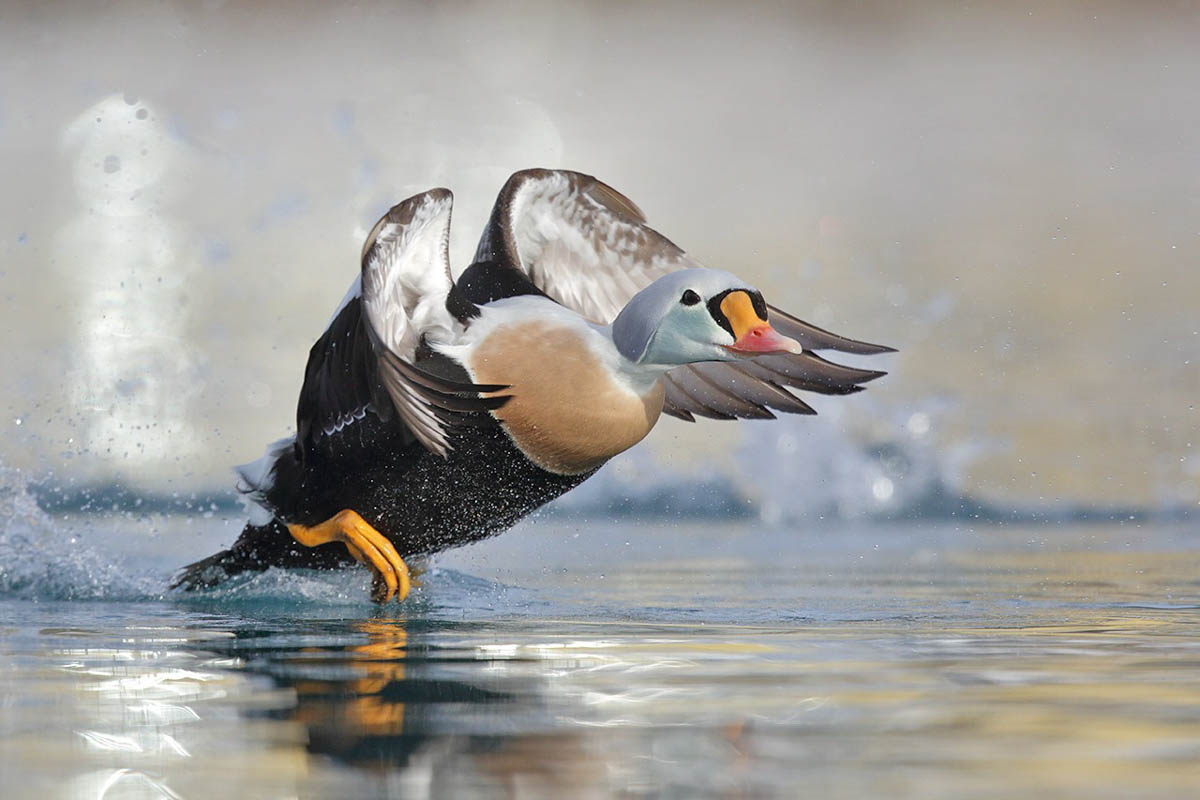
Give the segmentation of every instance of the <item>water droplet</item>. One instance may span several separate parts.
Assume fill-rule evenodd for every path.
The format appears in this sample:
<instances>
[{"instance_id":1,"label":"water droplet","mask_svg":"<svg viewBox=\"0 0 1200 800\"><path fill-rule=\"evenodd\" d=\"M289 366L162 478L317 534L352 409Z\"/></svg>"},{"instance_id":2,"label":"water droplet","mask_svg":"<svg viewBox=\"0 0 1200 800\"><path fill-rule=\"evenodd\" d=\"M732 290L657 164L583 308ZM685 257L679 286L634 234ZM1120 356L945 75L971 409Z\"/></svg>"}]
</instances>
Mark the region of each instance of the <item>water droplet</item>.
<instances>
[{"instance_id":1,"label":"water droplet","mask_svg":"<svg viewBox=\"0 0 1200 800\"><path fill-rule=\"evenodd\" d=\"M120 158L115 155L110 155L105 158L103 166L104 172L109 174L118 172L121 168Z\"/></svg>"},{"instance_id":2,"label":"water droplet","mask_svg":"<svg viewBox=\"0 0 1200 800\"><path fill-rule=\"evenodd\" d=\"M924 412L916 412L911 415L906 424L909 433L915 437L921 437L928 433L931 427L931 421L929 415Z\"/></svg>"},{"instance_id":3,"label":"water droplet","mask_svg":"<svg viewBox=\"0 0 1200 800\"><path fill-rule=\"evenodd\" d=\"M890 499L894 493L894 482L889 478L881 476L875 479L872 485L872 493L876 500L882 503Z\"/></svg>"}]
</instances>

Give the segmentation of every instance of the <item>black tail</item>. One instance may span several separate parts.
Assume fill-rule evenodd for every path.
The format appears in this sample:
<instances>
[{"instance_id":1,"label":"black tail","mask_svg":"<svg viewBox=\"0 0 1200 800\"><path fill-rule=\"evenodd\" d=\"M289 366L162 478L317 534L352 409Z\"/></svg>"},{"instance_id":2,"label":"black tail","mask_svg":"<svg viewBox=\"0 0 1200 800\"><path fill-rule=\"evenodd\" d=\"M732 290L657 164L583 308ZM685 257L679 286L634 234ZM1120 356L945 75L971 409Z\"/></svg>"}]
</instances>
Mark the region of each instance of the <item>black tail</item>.
<instances>
[{"instance_id":1,"label":"black tail","mask_svg":"<svg viewBox=\"0 0 1200 800\"><path fill-rule=\"evenodd\" d=\"M232 547L182 568L171 585L172 590L177 588L187 591L212 587L227 579L246 571L263 571L271 567L294 568L336 569L353 563L345 547L335 543L309 548L302 546L292 537L284 524L275 519L263 526L248 524Z\"/></svg>"}]
</instances>

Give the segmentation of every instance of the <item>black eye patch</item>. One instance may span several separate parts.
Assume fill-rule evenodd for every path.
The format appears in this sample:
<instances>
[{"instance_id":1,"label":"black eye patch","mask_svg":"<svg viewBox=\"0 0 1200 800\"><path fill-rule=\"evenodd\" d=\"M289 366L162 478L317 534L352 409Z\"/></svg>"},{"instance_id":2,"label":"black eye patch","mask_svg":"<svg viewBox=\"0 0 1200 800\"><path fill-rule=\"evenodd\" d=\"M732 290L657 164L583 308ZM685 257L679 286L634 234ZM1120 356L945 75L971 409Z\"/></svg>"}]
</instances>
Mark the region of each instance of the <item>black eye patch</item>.
<instances>
[{"instance_id":1,"label":"black eye patch","mask_svg":"<svg viewBox=\"0 0 1200 800\"><path fill-rule=\"evenodd\" d=\"M687 288L681 296L680 303L687 306L691 306L695 305L701 301L700 295L693 290Z\"/></svg>"},{"instance_id":2,"label":"black eye patch","mask_svg":"<svg viewBox=\"0 0 1200 800\"><path fill-rule=\"evenodd\" d=\"M721 304L725 298L733 290L726 290L710 298L707 305L711 316L716 322L732 336L735 336L732 326L720 308Z\"/></svg>"},{"instance_id":3,"label":"black eye patch","mask_svg":"<svg viewBox=\"0 0 1200 800\"><path fill-rule=\"evenodd\" d=\"M761 293L757 291L748 291L751 301L752 307L760 319L767 320L768 316L767 306Z\"/></svg>"}]
</instances>

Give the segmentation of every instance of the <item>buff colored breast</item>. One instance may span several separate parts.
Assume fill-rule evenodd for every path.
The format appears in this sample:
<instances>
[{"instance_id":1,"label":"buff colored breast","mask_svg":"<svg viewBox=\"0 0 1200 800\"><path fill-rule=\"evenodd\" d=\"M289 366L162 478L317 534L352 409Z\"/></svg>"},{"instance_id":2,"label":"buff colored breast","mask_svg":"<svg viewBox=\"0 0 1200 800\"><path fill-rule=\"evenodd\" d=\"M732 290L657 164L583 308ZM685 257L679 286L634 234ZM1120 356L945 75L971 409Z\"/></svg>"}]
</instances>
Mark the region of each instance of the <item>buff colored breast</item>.
<instances>
[{"instance_id":1,"label":"buff colored breast","mask_svg":"<svg viewBox=\"0 0 1200 800\"><path fill-rule=\"evenodd\" d=\"M639 396L615 381L604 362L586 345L578 331L541 322L517 325L508 325L498 329L476 348L468 365L476 383L501 383L511 387L498 394L510 394L513 399L494 413L518 447L539 467L560 474L578 474L592 469L645 438L662 412L664 392L660 381L647 395Z\"/></svg>"}]
</instances>

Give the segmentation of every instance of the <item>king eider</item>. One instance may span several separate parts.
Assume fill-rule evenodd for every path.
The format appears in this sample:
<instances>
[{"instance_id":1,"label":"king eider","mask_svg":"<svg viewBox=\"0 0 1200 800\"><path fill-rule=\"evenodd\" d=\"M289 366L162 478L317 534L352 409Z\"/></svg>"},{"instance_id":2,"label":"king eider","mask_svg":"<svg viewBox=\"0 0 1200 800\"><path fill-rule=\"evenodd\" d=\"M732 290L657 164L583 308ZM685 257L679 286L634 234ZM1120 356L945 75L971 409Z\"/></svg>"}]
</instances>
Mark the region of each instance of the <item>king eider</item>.
<instances>
[{"instance_id":1,"label":"king eider","mask_svg":"<svg viewBox=\"0 0 1200 800\"><path fill-rule=\"evenodd\" d=\"M187 589L210 586L236 573L273 567L338 567L356 559L374 571L372 596L378 603L408 595L410 578L403 559L465 544L505 530L525 515L581 483L609 459L644 439L663 412L682 419L774 418L773 412L816 413L788 389L847 395L885 373L836 365L813 353L824 348L865 355L892 349L835 335L768 306L760 292L729 272L706 269L649 226L639 208L616 190L583 173L535 169L515 173L502 188L472 263L455 283L449 270L448 247L452 194L435 188L390 208L368 234L361 256L361 272L310 353L299 399L295 436L273 444L258 462L239 468L239 487L257 511L231 548L184 568L174 586Z\"/></svg>"}]
</instances>

